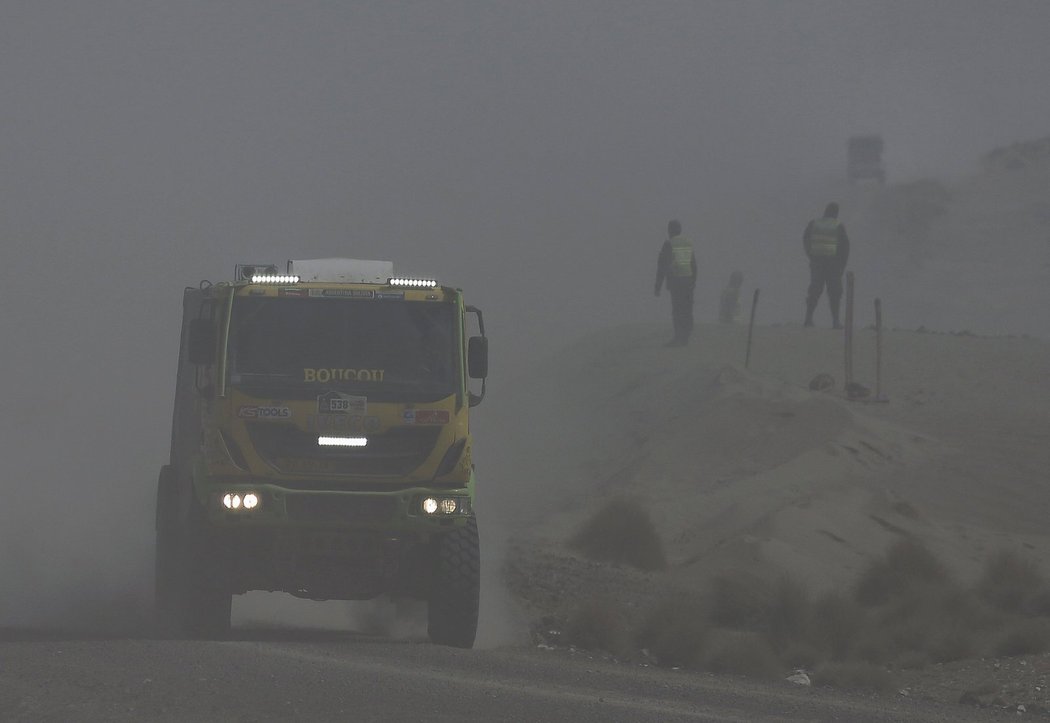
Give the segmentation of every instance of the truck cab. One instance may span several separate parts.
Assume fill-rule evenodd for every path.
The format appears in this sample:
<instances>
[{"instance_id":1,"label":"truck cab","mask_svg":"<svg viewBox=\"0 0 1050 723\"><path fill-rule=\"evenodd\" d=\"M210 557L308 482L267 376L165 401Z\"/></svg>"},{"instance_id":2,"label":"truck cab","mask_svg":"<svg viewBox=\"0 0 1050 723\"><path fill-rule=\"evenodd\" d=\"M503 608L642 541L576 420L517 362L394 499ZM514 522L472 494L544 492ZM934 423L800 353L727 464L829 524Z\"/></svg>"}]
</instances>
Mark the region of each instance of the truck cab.
<instances>
[{"instance_id":1,"label":"truck cab","mask_svg":"<svg viewBox=\"0 0 1050 723\"><path fill-rule=\"evenodd\" d=\"M274 265L238 264L232 281L185 289L169 463L161 469L157 494L156 590L158 625L174 637L221 637L229 631L232 596L254 590L280 591L315 600L363 600L385 595L427 600L429 637L436 643L471 648L477 625L480 565L469 413L483 399L488 360L482 313L464 302L463 292L428 279L395 276L390 262L341 259L290 261L282 273ZM470 379L480 380L480 392L472 391Z\"/></svg>"}]
</instances>

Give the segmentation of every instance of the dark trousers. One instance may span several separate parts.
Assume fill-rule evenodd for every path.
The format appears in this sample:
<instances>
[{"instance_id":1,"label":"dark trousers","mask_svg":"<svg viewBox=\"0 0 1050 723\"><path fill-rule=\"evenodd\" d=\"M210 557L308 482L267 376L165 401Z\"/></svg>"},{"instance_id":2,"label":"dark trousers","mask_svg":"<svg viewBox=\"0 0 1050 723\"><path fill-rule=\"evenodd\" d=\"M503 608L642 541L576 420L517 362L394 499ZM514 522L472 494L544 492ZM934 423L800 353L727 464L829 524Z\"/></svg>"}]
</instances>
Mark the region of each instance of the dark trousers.
<instances>
[{"instance_id":1,"label":"dark trousers","mask_svg":"<svg viewBox=\"0 0 1050 723\"><path fill-rule=\"evenodd\" d=\"M840 261L834 257L815 257L810 259L810 282L807 292L807 323L812 323L812 315L825 288L826 287L833 321L837 326L839 318L839 310L841 298L843 292L842 279L844 268Z\"/></svg>"},{"instance_id":2,"label":"dark trousers","mask_svg":"<svg viewBox=\"0 0 1050 723\"><path fill-rule=\"evenodd\" d=\"M672 321L674 330L674 340L683 343L687 341L693 328L694 278L684 278L668 277L667 282L667 287L670 293Z\"/></svg>"}]
</instances>

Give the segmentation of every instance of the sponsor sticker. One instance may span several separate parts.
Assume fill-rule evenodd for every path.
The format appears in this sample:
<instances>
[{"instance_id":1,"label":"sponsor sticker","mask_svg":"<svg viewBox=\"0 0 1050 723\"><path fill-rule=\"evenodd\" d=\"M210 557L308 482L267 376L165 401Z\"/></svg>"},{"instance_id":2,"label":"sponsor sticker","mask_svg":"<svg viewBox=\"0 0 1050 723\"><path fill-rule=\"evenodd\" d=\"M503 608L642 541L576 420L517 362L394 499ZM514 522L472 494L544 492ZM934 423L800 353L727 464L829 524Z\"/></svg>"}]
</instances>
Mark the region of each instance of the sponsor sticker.
<instances>
[{"instance_id":1,"label":"sponsor sticker","mask_svg":"<svg viewBox=\"0 0 1050 723\"><path fill-rule=\"evenodd\" d=\"M316 298L366 298L370 299L375 297L375 290L349 289L309 289L309 296Z\"/></svg>"},{"instance_id":2,"label":"sponsor sticker","mask_svg":"<svg viewBox=\"0 0 1050 723\"><path fill-rule=\"evenodd\" d=\"M403 412L402 418L403 424L447 424L450 419L450 412L443 410L423 410L407 409Z\"/></svg>"},{"instance_id":3,"label":"sponsor sticker","mask_svg":"<svg viewBox=\"0 0 1050 723\"><path fill-rule=\"evenodd\" d=\"M349 414L362 416L367 413L367 397L346 394L335 391L330 391L318 397L318 413L323 414Z\"/></svg>"},{"instance_id":4,"label":"sponsor sticker","mask_svg":"<svg viewBox=\"0 0 1050 723\"><path fill-rule=\"evenodd\" d=\"M237 416L241 418L268 420L285 420L292 418L292 412L290 408L285 406L264 406L247 405L238 407Z\"/></svg>"}]
</instances>

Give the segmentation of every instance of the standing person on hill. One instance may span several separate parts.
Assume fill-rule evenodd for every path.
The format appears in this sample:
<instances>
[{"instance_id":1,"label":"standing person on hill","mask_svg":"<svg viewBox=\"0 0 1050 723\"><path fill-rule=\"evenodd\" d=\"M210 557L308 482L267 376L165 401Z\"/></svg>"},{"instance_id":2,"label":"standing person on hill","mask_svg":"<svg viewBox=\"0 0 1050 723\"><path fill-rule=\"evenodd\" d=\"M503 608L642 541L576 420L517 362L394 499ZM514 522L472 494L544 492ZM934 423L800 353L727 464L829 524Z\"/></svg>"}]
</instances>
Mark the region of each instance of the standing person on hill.
<instances>
[{"instance_id":1,"label":"standing person on hill","mask_svg":"<svg viewBox=\"0 0 1050 723\"><path fill-rule=\"evenodd\" d=\"M668 238L664 243L659 253L654 293L659 298L665 279L671 298L671 310L674 336L665 346L674 347L686 345L693 327L693 312L694 292L697 276L697 269L692 242L683 236L680 221L670 220L667 227Z\"/></svg>"},{"instance_id":2,"label":"standing person on hill","mask_svg":"<svg viewBox=\"0 0 1050 723\"><path fill-rule=\"evenodd\" d=\"M845 227L838 218L839 206L835 201L827 205L822 217L811 220L807 226L803 238L803 246L810 263L810 283L807 291L805 325L809 327L813 326L813 314L822 293L826 285L834 329L840 329L839 310L843 288L842 277L847 264L850 248L849 240Z\"/></svg>"}]
</instances>

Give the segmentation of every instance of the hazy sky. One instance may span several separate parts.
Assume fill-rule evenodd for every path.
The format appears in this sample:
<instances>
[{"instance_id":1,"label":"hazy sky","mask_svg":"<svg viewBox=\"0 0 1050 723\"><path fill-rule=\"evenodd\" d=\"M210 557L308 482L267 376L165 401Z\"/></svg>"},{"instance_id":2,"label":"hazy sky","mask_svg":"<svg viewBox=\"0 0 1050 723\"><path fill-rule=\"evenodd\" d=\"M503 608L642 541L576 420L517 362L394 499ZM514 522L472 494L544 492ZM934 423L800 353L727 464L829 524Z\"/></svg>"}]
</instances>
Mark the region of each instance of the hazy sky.
<instances>
[{"instance_id":1,"label":"hazy sky","mask_svg":"<svg viewBox=\"0 0 1050 723\"><path fill-rule=\"evenodd\" d=\"M996 145L1049 133L1050 3L1040 1L544 2L221 2L0 0L0 229L5 243L3 325L9 406L2 437L8 498L0 522L19 543L0 546L1 564L67 543L45 541L48 520L90 540L52 574L90 574L106 541L148 538L155 471L166 461L182 287L229 276L235 263L331 256L392 259L401 272L431 273L466 290L487 313L497 375L517 355L543 350L573 333L617 321L665 320L667 306L650 298L655 258L667 219L675 215L706 245L711 275L721 279L748 227L779 197L799 205L783 222L786 242L797 245L801 224L825 202L805 189L841 176L846 136L873 130L884 135L893 179L966 172L979 154ZM152 552L129 545L116 557L143 560ZM39 521L28 536L4 518Z\"/></svg>"}]
</instances>

